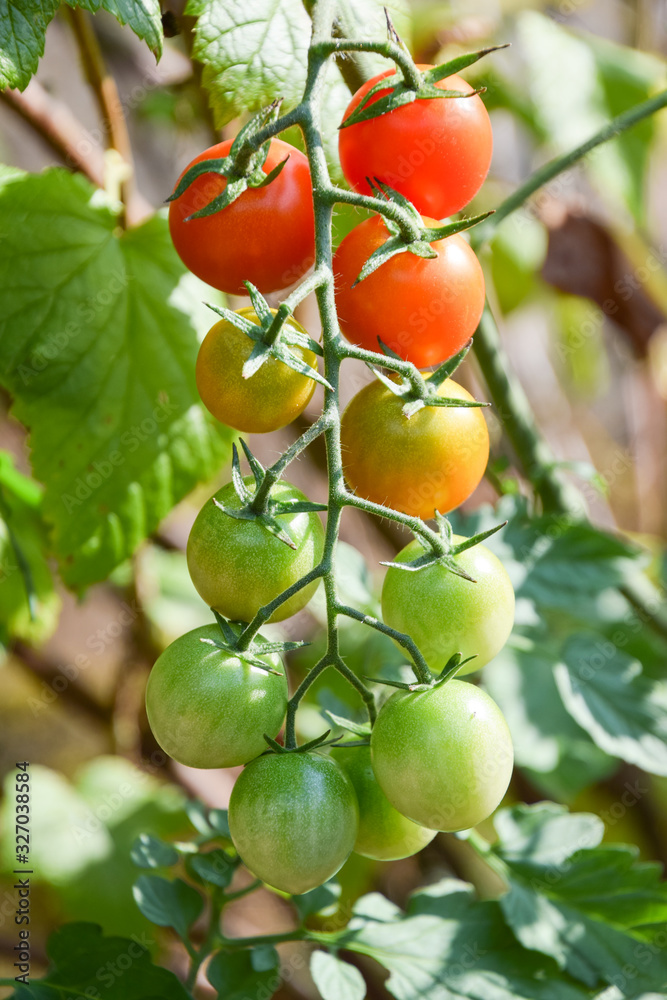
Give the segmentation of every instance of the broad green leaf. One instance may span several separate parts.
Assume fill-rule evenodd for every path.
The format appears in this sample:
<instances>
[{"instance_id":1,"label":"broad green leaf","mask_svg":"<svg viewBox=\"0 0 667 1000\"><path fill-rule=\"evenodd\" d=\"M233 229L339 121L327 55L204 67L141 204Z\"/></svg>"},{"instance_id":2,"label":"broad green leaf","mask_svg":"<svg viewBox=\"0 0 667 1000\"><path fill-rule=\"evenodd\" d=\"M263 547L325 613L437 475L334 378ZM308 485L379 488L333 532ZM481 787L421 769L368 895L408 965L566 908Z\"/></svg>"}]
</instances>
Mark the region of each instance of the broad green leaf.
<instances>
[{"instance_id":1,"label":"broad green leaf","mask_svg":"<svg viewBox=\"0 0 667 1000\"><path fill-rule=\"evenodd\" d=\"M501 708L511 731L517 765L530 772L530 779L551 795L570 801L584 788L604 778L616 768L616 762L601 751L593 742L587 732L578 725L564 707L554 680L553 665L558 658L558 645L554 652L548 640L540 631L530 639L517 631L514 642L524 642L525 648L509 645L484 669L482 681L485 688Z\"/></svg>"},{"instance_id":2,"label":"broad green leaf","mask_svg":"<svg viewBox=\"0 0 667 1000\"><path fill-rule=\"evenodd\" d=\"M283 98L285 109L298 103L303 91L306 75L307 53L311 30L310 20L301 0L190 0L185 11L196 18L193 55L204 65L203 82L210 94L210 101L219 127L246 111L257 111L277 98Z\"/></svg>"},{"instance_id":3,"label":"broad green leaf","mask_svg":"<svg viewBox=\"0 0 667 1000\"><path fill-rule=\"evenodd\" d=\"M38 484L18 472L9 453L0 451L0 644L7 644L13 637L35 642L46 639L56 626L61 605L61 600L55 590L46 555L48 548L48 531L41 515L42 489Z\"/></svg>"},{"instance_id":4,"label":"broad green leaf","mask_svg":"<svg viewBox=\"0 0 667 1000\"><path fill-rule=\"evenodd\" d=\"M359 901L342 947L373 958L390 972L384 987L398 1000L501 1000L582 1000L590 995L558 972L555 962L522 949L506 926L498 902L476 902L471 886L453 879L446 879L413 895L405 916L394 907L384 913L373 904L368 913L364 898Z\"/></svg>"},{"instance_id":5,"label":"broad green leaf","mask_svg":"<svg viewBox=\"0 0 667 1000\"><path fill-rule=\"evenodd\" d=\"M143 875L136 881L133 891L135 902L145 917L159 926L169 926L174 928L181 938L187 938L190 925L199 917L203 909L203 899L196 890L181 879L168 880L156 875Z\"/></svg>"},{"instance_id":6,"label":"broad green leaf","mask_svg":"<svg viewBox=\"0 0 667 1000\"><path fill-rule=\"evenodd\" d=\"M79 588L103 579L132 552L196 483L213 475L228 453L229 432L207 416L199 403L194 379L199 305L170 242L166 220L157 215L138 228L120 232L113 207L83 177L54 169L37 176L13 175L0 188L3 237L0 243L0 380L14 396L14 414L30 428L34 476L46 485L42 512L53 528L52 542L65 582Z\"/></svg>"},{"instance_id":7,"label":"broad green leaf","mask_svg":"<svg viewBox=\"0 0 667 1000\"><path fill-rule=\"evenodd\" d=\"M533 806L522 806L501 810L494 819L494 824L500 840L499 855L508 862L529 861L546 867L559 865L578 850L597 847L600 843L604 834L604 824L596 815L585 813L569 813L567 809L554 803L546 802Z\"/></svg>"},{"instance_id":8,"label":"broad green leaf","mask_svg":"<svg viewBox=\"0 0 667 1000\"><path fill-rule=\"evenodd\" d=\"M47 944L47 953L50 961L49 970L42 979L31 979L30 985L18 987L11 1000L62 1000L66 997L73 999L104 996L105 1000L145 1000L158 997L162 1000L188 1000L188 994L175 975L169 970L152 964L151 956L145 945L152 945L153 941L145 936L140 940L123 937L104 937L100 926L82 922L66 924L51 935Z\"/></svg>"},{"instance_id":9,"label":"broad green leaf","mask_svg":"<svg viewBox=\"0 0 667 1000\"><path fill-rule=\"evenodd\" d=\"M279 955L274 948L264 946L242 951L230 952L220 951L214 955L206 970L207 979L218 992L219 1000L246 1000L250 997L270 997L276 992L281 982Z\"/></svg>"},{"instance_id":10,"label":"broad green leaf","mask_svg":"<svg viewBox=\"0 0 667 1000\"><path fill-rule=\"evenodd\" d=\"M599 828L595 817L570 816L552 805L520 806L501 813L495 818L500 839L494 850L506 866L510 889L499 901L508 924L524 947L552 956L562 968L592 988L602 982L618 984L630 976L634 995L643 990L659 989L667 980L667 957L642 930L642 925L667 924L667 886L660 881L660 865L637 863L637 849L621 847L589 847L599 839Z\"/></svg>"},{"instance_id":11,"label":"broad green leaf","mask_svg":"<svg viewBox=\"0 0 667 1000\"><path fill-rule=\"evenodd\" d=\"M159 58L162 53L163 39L163 32L161 20L161 12L159 0L66 0L69 6L82 8L94 14L100 10L105 10L117 19L121 25L128 25L135 34L142 40L146 42L148 46Z\"/></svg>"},{"instance_id":12,"label":"broad green leaf","mask_svg":"<svg viewBox=\"0 0 667 1000\"><path fill-rule=\"evenodd\" d=\"M131 850L131 858L135 865L142 868L157 868L168 867L177 863L179 859L179 854L173 846L147 833L142 833L136 840Z\"/></svg>"},{"instance_id":13,"label":"broad green leaf","mask_svg":"<svg viewBox=\"0 0 667 1000\"><path fill-rule=\"evenodd\" d=\"M46 29L58 9L59 0L0 0L0 90L9 87L24 90L32 76L36 71L39 59L43 55Z\"/></svg>"},{"instance_id":14,"label":"broad green leaf","mask_svg":"<svg viewBox=\"0 0 667 1000\"><path fill-rule=\"evenodd\" d=\"M563 650L562 661L554 666L556 683L566 708L577 722L590 733L595 742L604 750L652 773L667 775L667 684L642 677L641 664L621 651L610 641L593 633L570 636Z\"/></svg>"},{"instance_id":15,"label":"broad green leaf","mask_svg":"<svg viewBox=\"0 0 667 1000\"><path fill-rule=\"evenodd\" d=\"M311 955L310 969L314 982L323 1000L364 1000L366 993L366 984L359 970L350 964L325 951L317 950Z\"/></svg>"}]
</instances>

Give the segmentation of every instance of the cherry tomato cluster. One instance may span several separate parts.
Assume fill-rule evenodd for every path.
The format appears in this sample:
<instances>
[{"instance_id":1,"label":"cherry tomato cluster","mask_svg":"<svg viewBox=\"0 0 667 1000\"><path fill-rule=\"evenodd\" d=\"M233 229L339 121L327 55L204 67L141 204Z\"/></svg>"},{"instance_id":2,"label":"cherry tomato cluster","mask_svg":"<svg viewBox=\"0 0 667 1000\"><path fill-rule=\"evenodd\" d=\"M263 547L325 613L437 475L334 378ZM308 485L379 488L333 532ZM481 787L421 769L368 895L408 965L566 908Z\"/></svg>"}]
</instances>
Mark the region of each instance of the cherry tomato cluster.
<instances>
[{"instance_id":1,"label":"cherry tomato cluster","mask_svg":"<svg viewBox=\"0 0 667 1000\"><path fill-rule=\"evenodd\" d=\"M437 680L399 689L383 703L369 737L344 746L294 748L276 742L289 710L287 679L281 653L286 646L255 633L243 644L244 629L260 610L293 587L290 597L276 606L270 621L284 620L305 606L316 589L326 539L316 508L293 485L278 479L255 510L262 482L254 465L252 478L237 476L205 504L193 524L186 551L192 583L219 620L176 639L155 662L146 692L148 718L159 744L178 762L201 769L245 765L232 791L228 817L233 843L247 867L269 885L295 894L308 891L334 875L352 851L379 860L401 859L423 849L438 832L471 828L495 811L507 788L514 763L510 734L499 708L482 689L452 677L457 654L473 658L460 673L490 662L506 642L514 620L514 592L501 562L483 545L449 537L448 559L433 558L416 571L400 568L424 557L428 546L415 539L400 552L385 576L381 612L389 628L410 637ZM340 429L345 478L354 493L405 514L425 519L453 510L470 496L482 478L490 449L484 414L464 388L443 376L429 390L450 404L418 406L406 413L405 399L386 378L367 385L349 402ZM397 252L359 282L361 268L391 237L379 214L358 225L342 242L334 257L335 293L341 329L348 341L377 352L382 344L419 369L437 366L456 355L472 337L484 305L484 279L475 254L459 234L432 241L433 256ZM268 184L249 187L218 213L190 217L226 189L220 173L201 173L170 205L170 226L174 245L187 266L204 281L228 293L242 293L248 280L263 294L290 286L305 273L314 260L314 227L309 162L300 152L273 138L261 170L267 175L283 164ZM366 194L387 186L411 202L427 228L469 203L488 172L492 144L489 118L479 97L457 76L436 84L471 96L420 100L340 130L340 160L350 187ZM254 302L216 323L201 344L195 377L203 403L218 420L242 432L267 433L294 421L311 399L318 359L306 332L290 316L285 323L293 358L288 365L265 338L263 364L247 373L274 312ZM224 158L232 147L228 141L203 152L192 164ZM372 79L352 98L346 118L364 101L373 86L392 72Z\"/></svg>"}]
</instances>

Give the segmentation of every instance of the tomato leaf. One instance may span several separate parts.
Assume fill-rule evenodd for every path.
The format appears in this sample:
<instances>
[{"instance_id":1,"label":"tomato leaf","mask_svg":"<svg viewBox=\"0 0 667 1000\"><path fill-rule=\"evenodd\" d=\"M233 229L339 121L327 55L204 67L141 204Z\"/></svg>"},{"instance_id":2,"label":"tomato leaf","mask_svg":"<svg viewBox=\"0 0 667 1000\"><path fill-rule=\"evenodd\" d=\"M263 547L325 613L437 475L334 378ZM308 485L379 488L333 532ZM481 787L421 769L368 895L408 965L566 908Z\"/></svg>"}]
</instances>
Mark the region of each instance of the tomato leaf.
<instances>
[{"instance_id":1,"label":"tomato leaf","mask_svg":"<svg viewBox=\"0 0 667 1000\"><path fill-rule=\"evenodd\" d=\"M237 861L220 848L216 848L210 851L195 854L186 858L186 867L193 872L204 882L219 888L226 888L231 882L237 866Z\"/></svg>"},{"instance_id":2,"label":"tomato leaf","mask_svg":"<svg viewBox=\"0 0 667 1000\"><path fill-rule=\"evenodd\" d=\"M206 414L200 405L194 378L200 304L172 247L165 219L156 216L128 232L119 231L114 207L82 177L56 168L35 176L13 173L0 186L4 238L0 244L0 381L14 396L14 414L29 427L34 476L46 484L42 513L52 528L51 541L66 583L79 588L107 577L199 481L214 474L228 453L229 432Z\"/></svg>"},{"instance_id":3,"label":"tomato leaf","mask_svg":"<svg viewBox=\"0 0 667 1000\"><path fill-rule=\"evenodd\" d=\"M316 888L305 893L293 895L291 900L303 922L311 914L331 915L338 909L338 902L341 896L341 885L333 878Z\"/></svg>"},{"instance_id":4,"label":"tomato leaf","mask_svg":"<svg viewBox=\"0 0 667 1000\"><path fill-rule=\"evenodd\" d=\"M661 989L667 978L667 955L651 941L650 924L663 926L667 920L667 885L660 881L660 865L637 862L638 850L620 845L597 847L604 828L596 816L569 816L564 808L544 802L535 806L521 806L499 813L495 821L500 840L493 850L506 864L511 890L499 900L508 925L526 948L552 956L560 967L591 987L603 981L618 986L632 969L632 994Z\"/></svg>"},{"instance_id":5,"label":"tomato leaf","mask_svg":"<svg viewBox=\"0 0 667 1000\"><path fill-rule=\"evenodd\" d=\"M69 6L82 8L94 14L103 9L116 18L121 25L128 25L137 37L144 41L159 60L162 53L164 32L163 33L159 0L106 0L66 0Z\"/></svg>"},{"instance_id":6,"label":"tomato leaf","mask_svg":"<svg viewBox=\"0 0 667 1000\"><path fill-rule=\"evenodd\" d=\"M168 880L156 875L141 875L133 887L133 896L140 910L151 922L160 926L169 926L175 929L181 938L187 938L188 929L201 914L204 904L202 897L196 890L181 879Z\"/></svg>"},{"instance_id":7,"label":"tomato leaf","mask_svg":"<svg viewBox=\"0 0 667 1000\"><path fill-rule=\"evenodd\" d=\"M346 949L372 958L390 972L384 987L398 1000L479 1000L492 997L496 1000L574 1000L585 1000L590 994L560 972L552 959L527 950L520 945L505 924L498 902L476 901L471 885L452 879L445 879L413 895L405 914L377 894L364 897L356 903L347 934L339 944Z\"/></svg>"},{"instance_id":8,"label":"tomato leaf","mask_svg":"<svg viewBox=\"0 0 667 1000\"><path fill-rule=\"evenodd\" d=\"M310 965L311 974L323 1000L363 1000L366 995L366 984L361 974L357 968L327 952L320 950L315 950L311 956Z\"/></svg>"},{"instance_id":9,"label":"tomato leaf","mask_svg":"<svg viewBox=\"0 0 667 1000\"><path fill-rule=\"evenodd\" d=\"M554 666L555 680L566 708L578 724L587 731L602 750L630 762L651 773L667 776L667 684L650 680L642 675L641 664L596 633L580 633L569 637L562 651L562 661Z\"/></svg>"},{"instance_id":10,"label":"tomato leaf","mask_svg":"<svg viewBox=\"0 0 667 1000\"><path fill-rule=\"evenodd\" d=\"M189 995L174 973L153 964L149 951L135 938L103 936L101 928L94 923L74 922L60 927L48 938L47 953L50 960L49 972L40 979L30 978L29 985L18 985L13 997L17 1000L49 1000L53 997L66 997L79 998L100 995L100 988L104 990L105 1000L144 1000L148 997L159 997L163 1000L188 1000Z\"/></svg>"},{"instance_id":11,"label":"tomato leaf","mask_svg":"<svg viewBox=\"0 0 667 1000\"><path fill-rule=\"evenodd\" d=\"M39 59L43 55L46 29L59 7L59 0L0 0L0 89L15 87L24 90L32 76L36 71Z\"/></svg>"},{"instance_id":12,"label":"tomato leaf","mask_svg":"<svg viewBox=\"0 0 667 1000\"><path fill-rule=\"evenodd\" d=\"M270 996L278 989L281 980L280 971L280 959L274 947L263 946L247 950L232 952L219 951L213 957L206 970L206 976L217 992L219 1000L245 1000L249 997Z\"/></svg>"},{"instance_id":13,"label":"tomato leaf","mask_svg":"<svg viewBox=\"0 0 667 1000\"><path fill-rule=\"evenodd\" d=\"M130 852L131 858L135 865L142 868L157 868L170 867L179 861L178 851L170 844L148 833L143 833L135 840Z\"/></svg>"},{"instance_id":14,"label":"tomato leaf","mask_svg":"<svg viewBox=\"0 0 667 1000\"><path fill-rule=\"evenodd\" d=\"M219 128L245 111L258 111L270 101L282 96L286 109L294 106L300 99L306 79L307 51L311 30L310 20L301 0L190 0L185 11L196 18L193 55L204 67L203 82L210 95L210 102ZM267 38L271 39L271 45L265 44Z\"/></svg>"},{"instance_id":15,"label":"tomato leaf","mask_svg":"<svg viewBox=\"0 0 667 1000\"><path fill-rule=\"evenodd\" d=\"M58 0L0 0L0 89L15 87L24 90L37 68L39 60L43 54L46 30L59 6ZM123 25L128 25L138 37L147 42L150 49L159 57L162 51L163 35L159 0L142 0L141 4L128 0L67 0L69 6L82 8L93 13L101 9L108 11Z\"/></svg>"}]
</instances>

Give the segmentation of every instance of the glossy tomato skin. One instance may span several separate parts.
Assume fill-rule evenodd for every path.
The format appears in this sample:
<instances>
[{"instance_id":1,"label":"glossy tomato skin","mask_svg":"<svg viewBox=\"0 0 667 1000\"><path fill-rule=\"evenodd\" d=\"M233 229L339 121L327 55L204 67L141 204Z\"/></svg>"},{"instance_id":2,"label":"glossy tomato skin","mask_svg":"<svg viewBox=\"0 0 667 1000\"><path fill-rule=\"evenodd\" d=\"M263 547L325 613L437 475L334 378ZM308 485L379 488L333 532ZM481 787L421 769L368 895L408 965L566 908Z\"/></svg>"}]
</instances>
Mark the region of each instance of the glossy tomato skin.
<instances>
[{"instance_id":1,"label":"glossy tomato skin","mask_svg":"<svg viewBox=\"0 0 667 1000\"><path fill-rule=\"evenodd\" d=\"M169 214L170 233L176 250L186 267L208 284L230 294L247 294L243 281L250 281L263 293L285 288L298 280L314 262L314 221L311 178L307 159L303 153L279 139L273 139L263 169L267 174L288 156L288 161L278 176L266 187L247 189L230 205L211 216L185 221L188 216L204 207L224 190L226 179L212 173L202 175L177 199L170 203ZM207 149L191 162L181 176L193 165L205 160L222 158L230 152L232 140L226 140Z\"/></svg>"},{"instance_id":2,"label":"glossy tomato skin","mask_svg":"<svg viewBox=\"0 0 667 1000\"><path fill-rule=\"evenodd\" d=\"M376 379L364 388L351 400L342 417L341 440L345 476L351 488L360 496L408 514L426 519L434 517L435 509L444 514L461 504L475 489L483 476L489 453L488 431L481 408L424 407L407 419L402 412L403 401ZM446 380L438 390L439 395L471 400L470 394L452 380Z\"/></svg>"},{"instance_id":3,"label":"glossy tomato skin","mask_svg":"<svg viewBox=\"0 0 667 1000\"><path fill-rule=\"evenodd\" d=\"M370 746L334 749L333 758L344 771L352 783L359 806L359 827L354 849L356 853L372 859L386 861L408 857L422 850L436 836L436 831L420 826L398 812L391 804L377 782L371 763Z\"/></svg>"},{"instance_id":4,"label":"glossy tomato skin","mask_svg":"<svg viewBox=\"0 0 667 1000\"><path fill-rule=\"evenodd\" d=\"M265 361L261 368L248 379L243 379L242 370L255 345L254 341L226 320L221 320L210 329L201 345L196 362L196 379L198 391L207 409L221 422L237 430L248 433L264 433L276 430L292 422L303 410L313 395L316 382L272 357ZM308 349L296 346L289 349L313 369L317 368L316 355ZM256 323L257 318L253 308L243 308L236 312ZM294 319L287 322L302 333L307 333Z\"/></svg>"},{"instance_id":5,"label":"glossy tomato skin","mask_svg":"<svg viewBox=\"0 0 667 1000\"><path fill-rule=\"evenodd\" d=\"M514 622L515 596L510 579L500 560L484 544L479 544L455 556L457 562L476 582L472 583L438 564L413 572L389 568L385 577L382 594L382 612L385 623L398 631L409 633L419 648L431 669L440 673L454 653L461 652L465 658L476 654L476 658L463 668L464 675L482 667L500 652L510 635ZM414 540L398 553L394 562L408 562L422 555L424 550L418 541ZM462 537L454 536L455 541L462 541Z\"/></svg>"},{"instance_id":6,"label":"glossy tomato skin","mask_svg":"<svg viewBox=\"0 0 667 1000\"><path fill-rule=\"evenodd\" d=\"M296 544L294 550L272 534L256 520L238 519L221 512L211 498L200 511L193 525L187 544L187 564L193 584L204 601L227 618L236 621L251 621L260 607L268 603L314 568L320 560L323 551L324 533L318 514L312 511L278 516L278 521L289 529ZM315 581L300 590L275 612L270 621L280 621L294 614L308 603L320 581ZM305 500L304 494L288 483L281 481L272 488L271 495L276 499ZM226 506L239 509L241 504L230 482L215 494L215 498ZM255 481L249 477L245 479L246 485L253 486Z\"/></svg>"},{"instance_id":7,"label":"glossy tomato skin","mask_svg":"<svg viewBox=\"0 0 667 1000\"><path fill-rule=\"evenodd\" d=\"M255 875L275 888L292 893L303 893L323 883L338 871L352 851L358 827L358 808L352 784L333 759L314 752L265 755L251 762L240 775L233 789L229 806L229 825L233 842L243 862Z\"/></svg>"},{"instance_id":8,"label":"glossy tomato skin","mask_svg":"<svg viewBox=\"0 0 667 1000\"><path fill-rule=\"evenodd\" d=\"M342 168L348 182L357 192L370 193L367 178L377 178L407 197L421 213L440 220L460 211L479 191L489 170L493 143L490 119L481 99L477 95L463 98L422 99L403 106L378 118L352 125L339 131L339 151ZM377 81L395 75L396 70L388 70L365 83L352 98L343 120L348 117ZM460 77L455 75L436 83L439 89L471 93L473 88ZM420 65L420 70L431 69L426 65ZM372 101L388 92L381 91Z\"/></svg>"},{"instance_id":9,"label":"glossy tomato skin","mask_svg":"<svg viewBox=\"0 0 667 1000\"><path fill-rule=\"evenodd\" d=\"M405 252L393 256L360 282L353 286L366 261L390 237L384 221L376 215L355 227L343 240L336 251L333 265L336 284L336 302L341 330L349 341L371 351L380 351L378 337L402 358L422 369L439 364L459 352L475 332L484 308L485 288L483 272L474 252L460 234L431 243L438 257L429 259ZM427 226L437 225L432 219L423 218Z\"/></svg>"},{"instance_id":10,"label":"glossy tomato skin","mask_svg":"<svg viewBox=\"0 0 667 1000\"><path fill-rule=\"evenodd\" d=\"M266 749L263 733L275 737L280 729L286 712L288 692L286 679L280 657L273 652L261 657L266 665L281 675L270 674L244 661L241 654L233 655L210 644L221 637L219 626L212 624L192 630L171 643L158 658L150 674L146 692L146 704L148 719L156 739L165 752L180 763L196 768L221 768L245 764Z\"/></svg>"},{"instance_id":11,"label":"glossy tomato skin","mask_svg":"<svg viewBox=\"0 0 667 1000\"><path fill-rule=\"evenodd\" d=\"M451 680L426 691L408 692L398 691L382 706L371 735L371 754L374 772L381 787L394 807L417 823L433 829L456 831L473 827L491 815L501 801L508 787L513 768L513 749L508 727L498 706L484 691L465 681Z\"/></svg>"}]
</instances>

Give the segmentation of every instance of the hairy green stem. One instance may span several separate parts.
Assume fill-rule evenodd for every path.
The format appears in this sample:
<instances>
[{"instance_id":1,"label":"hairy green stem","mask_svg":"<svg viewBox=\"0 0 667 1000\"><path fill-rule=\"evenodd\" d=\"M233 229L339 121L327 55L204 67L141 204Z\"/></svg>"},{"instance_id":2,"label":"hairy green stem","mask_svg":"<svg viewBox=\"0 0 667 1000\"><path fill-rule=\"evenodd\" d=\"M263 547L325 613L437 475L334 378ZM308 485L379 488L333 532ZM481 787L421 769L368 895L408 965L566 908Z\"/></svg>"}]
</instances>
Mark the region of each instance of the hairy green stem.
<instances>
[{"instance_id":1,"label":"hairy green stem","mask_svg":"<svg viewBox=\"0 0 667 1000\"><path fill-rule=\"evenodd\" d=\"M502 221L519 208L538 190L550 181L576 164L595 148L607 142L659 110L667 106L667 89L617 116L584 143L567 153L550 161L534 173L510 196L498 207L493 215L476 229L472 245L477 245L492 234Z\"/></svg>"},{"instance_id":2,"label":"hairy green stem","mask_svg":"<svg viewBox=\"0 0 667 1000\"><path fill-rule=\"evenodd\" d=\"M545 512L580 517L584 515L583 502L580 494L558 471L555 458L537 426L534 415L519 379L515 374L502 344L494 318L487 305L473 339L473 349L497 414L525 475L532 484L541 500Z\"/></svg>"}]
</instances>

